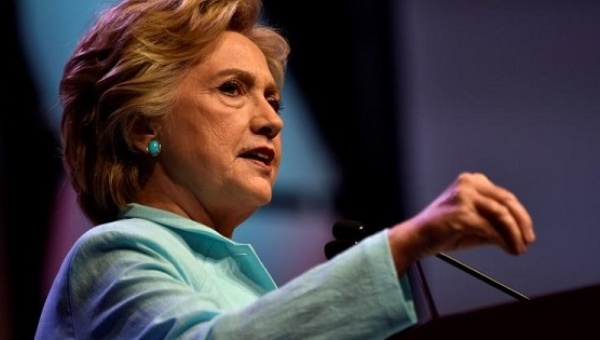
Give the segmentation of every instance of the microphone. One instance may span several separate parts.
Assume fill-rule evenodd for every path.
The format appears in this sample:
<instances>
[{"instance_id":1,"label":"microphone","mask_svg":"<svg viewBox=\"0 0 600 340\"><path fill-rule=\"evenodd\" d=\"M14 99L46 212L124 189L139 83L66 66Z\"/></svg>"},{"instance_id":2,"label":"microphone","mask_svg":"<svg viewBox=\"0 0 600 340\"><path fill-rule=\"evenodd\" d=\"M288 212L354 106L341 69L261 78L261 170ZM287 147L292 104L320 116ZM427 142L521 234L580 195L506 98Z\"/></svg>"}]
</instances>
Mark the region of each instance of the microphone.
<instances>
[{"instance_id":1,"label":"microphone","mask_svg":"<svg viewBox=\"0 0 600 340\"><path fill-rule=\"evenodd\" d=\"M361 240L374 233L375 231L368 228L363 224L357 221L347 220L339 220L334 225L332 229L332 233L335 239L327 243L324 248L326 257L329 260L339 253L360 242ZM520 301L531 300L527 296L481 272L454 258L444 253L439 253L434 256L440 259L466 273L478 279L512 297Z\"/></svg>"},{"instance_id":2,"label":"microphone","mask_svg":"<svg viewBox=\"0 0 600 340\"><path fill-rule=\"evenodd\" d=\"M331 241L326 244L324 249L325 255L328 260L350 247L356 244L363 239L372 234L374 231L369 230L365 225L359 222L351 220L339 220L333 225L332 232L335 240Z\"/></svg>"}]
</instances>

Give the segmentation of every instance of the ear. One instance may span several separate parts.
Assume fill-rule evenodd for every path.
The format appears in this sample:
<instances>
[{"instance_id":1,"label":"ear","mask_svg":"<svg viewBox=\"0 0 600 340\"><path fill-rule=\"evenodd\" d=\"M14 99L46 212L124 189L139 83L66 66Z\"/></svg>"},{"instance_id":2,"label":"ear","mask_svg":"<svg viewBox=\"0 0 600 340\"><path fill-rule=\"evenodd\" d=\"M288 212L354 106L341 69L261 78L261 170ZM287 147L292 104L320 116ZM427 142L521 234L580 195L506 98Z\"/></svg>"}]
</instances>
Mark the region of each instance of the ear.
<instances>
[{"instance_id":1,"label":"ear","mask_svg":"<svg viewBox=\"0 0 600 340\"><path fill-rule=\"evenodd\" d=\"M141 119L136 119L131 128L130 133L130 140L132 145L135 150L143 154L148 153L147 148L150 141L158 138L158 124L155 122L149 122L148 120L139 118Z\"/></svg>"}]
</instances>

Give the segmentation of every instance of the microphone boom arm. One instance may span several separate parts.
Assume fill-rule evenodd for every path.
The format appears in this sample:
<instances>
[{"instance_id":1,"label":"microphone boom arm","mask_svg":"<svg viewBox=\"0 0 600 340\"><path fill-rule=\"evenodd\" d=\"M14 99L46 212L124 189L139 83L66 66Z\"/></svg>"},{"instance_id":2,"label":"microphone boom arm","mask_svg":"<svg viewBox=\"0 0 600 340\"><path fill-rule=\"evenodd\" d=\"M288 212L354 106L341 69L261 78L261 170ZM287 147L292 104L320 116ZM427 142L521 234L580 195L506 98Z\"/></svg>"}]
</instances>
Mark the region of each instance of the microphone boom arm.
<instances>
[{"instance_id":1,"label":"microphone boom arm","mask_svg":"<svg viewBox=\"0 0 600 340\"><path fill-rule=\"evenodd\" d=\"M480 272L474 269L460 261L450 256L443 253L439 253L435 255L435 256L446 262L483 281L493 286L507 294L521 301L530 300L528 297L513 289L503 284Z\"/></svg>"}]
</instances>

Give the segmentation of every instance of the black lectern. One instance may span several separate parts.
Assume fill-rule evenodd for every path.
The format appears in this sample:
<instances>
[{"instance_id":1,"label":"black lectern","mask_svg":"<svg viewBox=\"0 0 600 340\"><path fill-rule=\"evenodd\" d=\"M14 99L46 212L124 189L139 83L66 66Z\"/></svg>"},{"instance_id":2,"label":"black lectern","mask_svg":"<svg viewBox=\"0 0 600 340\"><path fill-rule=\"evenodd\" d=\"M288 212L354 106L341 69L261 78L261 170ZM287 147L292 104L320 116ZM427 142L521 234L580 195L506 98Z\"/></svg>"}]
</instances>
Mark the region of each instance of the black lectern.
<instances>
[{"instance_id":1,"label":"black lectern","mask_svg":"<svg viewBox=\"0 0 600 340\"><path fill-rule=\"evenodd\" d=\"M594 285L534 298L528 301L519 301L446 316L433 318L408 330L390 338L395 340L418 339L458 339L462 340L473 339L567 339L571 340L588 339L600 340L600 285Z\"/></svg>"}]
</instances>

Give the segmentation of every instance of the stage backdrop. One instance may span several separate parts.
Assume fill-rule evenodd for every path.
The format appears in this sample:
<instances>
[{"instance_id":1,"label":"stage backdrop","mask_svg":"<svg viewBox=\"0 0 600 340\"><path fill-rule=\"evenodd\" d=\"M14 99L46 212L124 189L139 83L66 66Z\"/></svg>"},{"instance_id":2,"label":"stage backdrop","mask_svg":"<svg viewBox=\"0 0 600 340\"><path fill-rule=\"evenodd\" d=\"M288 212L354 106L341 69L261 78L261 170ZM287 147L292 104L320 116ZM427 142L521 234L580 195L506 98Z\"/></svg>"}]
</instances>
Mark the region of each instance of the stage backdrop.
<instances>
[{"instance_id":1,"label":"stage backdrop","mask_svg":"<svg viewBox=\"0 0 600 340\"><path fill-rule=\"evenodd\" d=\"M536 1L407 0L396 2L394 28L402 62L397 77L407 90L398 103L398 111L404 113L406 125L397 142L405 147L406 158L409 210L417 211L433 198L461 171L481 171L497 182L513 190L532 213L538 240L523 257L510 257L496 249L481 249L452 254L531 297L600 283L600 217L600 47L600 2L571 0ZM424 264L441 313L449 313L512 300L433 257Z\"/></svg>"}]
</instances>

